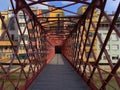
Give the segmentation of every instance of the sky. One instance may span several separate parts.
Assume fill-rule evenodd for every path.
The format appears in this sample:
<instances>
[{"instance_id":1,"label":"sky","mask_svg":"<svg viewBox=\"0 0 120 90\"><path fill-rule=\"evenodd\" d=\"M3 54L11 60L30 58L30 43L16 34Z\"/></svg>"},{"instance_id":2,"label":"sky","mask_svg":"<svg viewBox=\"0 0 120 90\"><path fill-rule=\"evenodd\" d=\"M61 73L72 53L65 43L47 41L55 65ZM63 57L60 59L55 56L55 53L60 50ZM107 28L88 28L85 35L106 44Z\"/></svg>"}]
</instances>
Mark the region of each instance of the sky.
<instances>
[{"instance_id":1,"label":"sky","mask_svg":"<svg viewBox=\"0 0 120 90\"><path fill-rule=\"evenodd\" d=\"M106 11L109 13L111 13L115 11L117 7L120 2L120 0L107 0L107 4L105 8L105 12ZM0 11L7 10L8 10L8 6L11 6L10 1L11 0L0 0ZM46 4L58 6L58 7L63 6L74 2L69 2L66 0L67 1L62 1L56 2L56 1L48 3L49 2L44 3ZM77 9L83 4L78 4L65 8L63 8L74 12L77 12ZM40 5L36 4L38 5L34 5L34 7L37 7L43 9L47 9L48 7ZM69 14L67 12L64 13ZM87 0L90 1L92 0Z\"/></svg>"}]
</instances>

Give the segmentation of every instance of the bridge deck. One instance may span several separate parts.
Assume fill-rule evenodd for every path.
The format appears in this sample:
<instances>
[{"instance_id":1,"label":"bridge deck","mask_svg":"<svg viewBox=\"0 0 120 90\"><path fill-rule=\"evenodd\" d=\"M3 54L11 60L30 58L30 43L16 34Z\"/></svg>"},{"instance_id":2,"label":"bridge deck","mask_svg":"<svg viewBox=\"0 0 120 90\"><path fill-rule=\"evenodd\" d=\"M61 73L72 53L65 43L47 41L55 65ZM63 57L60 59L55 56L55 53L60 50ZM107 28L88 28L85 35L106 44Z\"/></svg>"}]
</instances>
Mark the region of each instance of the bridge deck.
<instances>
[{"instance_id":1,"label":"bridge deck","mask_svg":"<svg viewBox=\"0 0 120 90\"><path fill-rule=\"evenodd\" d=\"M52 61L46 66L37 78L32 84L29 88L29 90L89 90L89 87L85 83L74 70L64 57L60 54L56 54Z\"/></svg>"}]
</instances>

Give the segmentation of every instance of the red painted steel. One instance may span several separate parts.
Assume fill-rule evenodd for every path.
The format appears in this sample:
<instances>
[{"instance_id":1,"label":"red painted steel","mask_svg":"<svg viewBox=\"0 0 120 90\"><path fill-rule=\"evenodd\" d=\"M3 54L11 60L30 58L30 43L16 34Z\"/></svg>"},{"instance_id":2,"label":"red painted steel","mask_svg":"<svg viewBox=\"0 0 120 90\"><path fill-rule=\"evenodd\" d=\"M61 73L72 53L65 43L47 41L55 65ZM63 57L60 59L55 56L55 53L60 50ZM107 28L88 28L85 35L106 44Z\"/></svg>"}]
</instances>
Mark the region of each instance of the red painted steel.
<instances>
[{"instance_id":1,"label":"red painted steel","mask_svg":"<svg viewBox=\"0 0 120 90\"><path fill-rule=\"evenodd\" d=\"M55 53L55 46L62 46L62 53L68 60L74 68L90 87L91 89L96 90L105 90L109 88L112 89L120 89L120 73L119 68L120 64L120 60L114 64L113 65L112 61L109 56L107 49L105 48L110 38L112 32L114 31L118 37L120 37L120 33L117 26L116 25L117 20L120 14L120 2L117 8L113 19L111 20L105 12L105 8L107 0L94 0L90 1L86 0L10 0L12 6L12 10L11 10L13 15L11 21L7 24L2 15L2 13L0 13L0 20L4 28L3 27L4 30L0 37L0 41L4 41L4 37L7 36L9 41L11 45L13 58L7 61L9 61L9 63L5 63L8 62L4 60L4 64L0 62L0 90L8 90L9 88L15 90L21 89L22 90L26 90L41 71L45 66L53 57ZM103 17L105 18L110 25L109 28L108 32L104 41L103 41L98 32ZM70 10L64 9L67 7L78 4L79 3L83 4L88 5L88 6L85 12L81 15L77 15L77 13ZM18 36L17 45L14 44L15 42L10 35L9 29L11 24L12 20L14 20L16 24L18 32ZM30 6L34 5L37 4L41 4L50 7L54 7L54 9L43 13L37 13L37 11L30 8ZM48 17L50 16L43 17L43 15L48 14L59 9L72 14L75 16L52 17ZM69 1L74 2L60 7L58 7L43 3L44 2L51 2L53 1ZM108 66L111 69L107 70L100 65L100 59L103 54L104 53L108 62ZM100 44L102 47L97 55L95 51L94 51L96 39ZM23 20L25 24L24 28L21 28L21 24L19 19L19 15L22 11L23 19ZM93 19L95 11L96 9L100 11L99 18L98 17L95 23ZM24 58L21 59L19 51L21 44L24 48ZM89 36L90 31L91 29L91 25L94 32L92 39ZM90 43L89 50L85 49L88 47L86 43ZM90 58L91 53L93 54L93 58L90 62ZM29 36L27 41L26 42L25 35ZM114 81L115 85L112 83ZM1 42L0 45L2 45ZM62 25L60 24L63 23ZM85 53L87 52L88 54Z\"/></svg>"},{"instance_id":2,"label":"red painted steel","mask_svg":"<svg viewBox=\"0 0 120 90\"><path fill-rule=\"evenodd\" d=\"M111 89L115 89L119 90L120 86L120 82L119 71L118 69L120 65L119 63L119 59L118 61L114 66L111 59L109 58L107 50L106 51L105 47L110 37L112 30L114 30L119 37L119 33L118 30L115 25L115 24L117 21L120 11L120 3L118 6L118 10L117 8L116 13L113 20L111 21L109 17L105 14L104 9L104 8L106 5L106 0L104 0L104 2L101 1L98 6L94 4L100 0L94 0L93 3L90 4L88 8L88 11L85 12L80 20L80 21L84 21L82 23L80 22L78 23L77 27L78 33L77 31L73 33L68 37L70 38L66 40L66 42L63 47L63 52L66 57L71 63L80 75L81 75L91 88L96 90L97 89L103 90L108 89L109 86ZM98 34L98 28L99 30L101 20L104 15L106 19L107 19L111 26L107 36L104 42L102 42L101 38ZM99 7L100 11L101 9L101 15L100 13L99 19L97 23L97 26L93 25L93 22L91 22L93 13L92 10L97 7ZM108 71L104 68L103 69L99 63L101 57L104 52L106 56L108 61L108 65L110 65L111 69L112 70ZM102 48L98 56L96 55L93 49L93 45L95 42L95 38L98 37L101 43L102 47ZM83 55L86 51L86 44L87 40L92 43L91 44L91 45L88 56L87 57L87 61L84 62L83 59L85 59ZM95 31L94 36L92 40L93 41L90 41L90 37L89 39L88 35L90 28L89 28L92 23L93 26ZM94 58L95 61L92 65L89 61L90 54L92 51ZM89 26L87 29L86 25L85 20L88 20L89 17L89 21ZM85 36L83 35L86 31L86 39L83 40L83 39ZM116 82L117 86L117 87L112 83ZM107 76L102 75L104 74L105 72ZM97 80L96 82L96 78L100 78ZM82 45L83 42L83 47L81 47ZM72 45L76 45L77 46L72 46ZM74 48L76 49L72 49L72 47ZM75 38L74 39L74 40L71 39ZM99 85L96 84L100 83L99 84ZM90 8L93 7L95 8ZM82 29L80 28L83 27ZM114 70L115 69L117 70ZM99 74L96 74L97 73Z\"/></svg>"}]
</instances>

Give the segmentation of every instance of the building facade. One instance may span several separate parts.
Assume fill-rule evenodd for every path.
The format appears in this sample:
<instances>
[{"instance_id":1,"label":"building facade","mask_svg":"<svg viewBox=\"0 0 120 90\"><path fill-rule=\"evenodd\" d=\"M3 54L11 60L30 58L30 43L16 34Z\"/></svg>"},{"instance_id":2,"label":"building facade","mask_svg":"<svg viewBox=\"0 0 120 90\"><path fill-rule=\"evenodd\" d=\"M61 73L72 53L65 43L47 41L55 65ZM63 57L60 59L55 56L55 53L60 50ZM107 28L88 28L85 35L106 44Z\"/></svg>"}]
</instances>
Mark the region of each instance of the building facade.
<instances>
[{"instance_id":1,"label":"building facade","mask_svg":"<svg viewBox=\"0 0 120 90\"><path fill-rule=\"evenodd\" d=\"M89 31L87 40L84 54L83 55L83 61L86 61L87 59L87 58L90 48L93 38L95 31L95 30L92 26L91 24ZM90 54L89 58L89 62L94 62L95 60L93 54L94 51L95 55L96 58L97 56L97 39L95 39L93 47L93 53L92 51ZM83 37L83 41L81 46L81 50L83 50L85 41L87 36L86 37L87 33L89 24L90 20L91 19L89 19L85 21L85 26L86 30L84 31L83 35L82 39ZM98 22L99 11L97 10L95 10L93 16L92 21L96 27L97 20ZM84 5L79 8L78 9L78 15L82 15L86 10L88 6ZM80 29L83 29L83 27L80 27Z\"/></svg>"},{"instance_id":2,"label":"building facade","mask_svg":"<svg viewBox=\"0 0 120 90\"><path fill-rule=\"evenodd\" d=\"M120 56L120 39L114 30L111 34L110 38L107 44L106 49L113 64L117 62ZM101 38L104 43L104 41L107 35L109 28L110 24L103 18L103 20L100 25L99 32L98 30L99 35ZM107 64L108 63L107 58L104 52L103 54L100 61L101 64ZM116 25L118 29L119 31L120 29L120 18L118 18ZM97 46L98 50L99 53L102 47L100 44L100 42L97 43L98 48ZM112 19L114 16L114 14L108 16Z\"/></svg>"},{"instance_id":3,"label":"building facade","mask_svg":"<svg viewBox=\"0 0 120 90\"><path fill-rule=\"evenodd\" d=\"M2 11L1 14L4 21L8 28L7 29L7 31L9 34L10 35L9 38L8 39L8 35L5 33L4 35L4 33L6 30L6 28L4 26L2 21L0 21L0 36L2 37L0 41L0 59L8 60L12 59L10 58L13 57L13 50L11 46L11 43L12 41L14 48L18 47L17 46L18 35L15 33L17 33L17 29L16 22L15 18L13 18L10 10L8 8L8 11ZM11 42L10 41L9 39L10 37L11 41Z\"/></svg>"}]
</instances>

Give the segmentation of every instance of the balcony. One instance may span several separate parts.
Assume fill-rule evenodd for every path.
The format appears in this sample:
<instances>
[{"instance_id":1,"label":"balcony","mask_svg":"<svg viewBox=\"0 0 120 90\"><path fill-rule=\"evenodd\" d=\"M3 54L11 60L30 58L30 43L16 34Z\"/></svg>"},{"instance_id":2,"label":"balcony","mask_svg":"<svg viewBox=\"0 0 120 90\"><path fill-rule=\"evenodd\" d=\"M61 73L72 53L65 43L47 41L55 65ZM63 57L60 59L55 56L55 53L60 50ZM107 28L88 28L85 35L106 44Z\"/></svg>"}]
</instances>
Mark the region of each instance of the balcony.
<instances>
[{"instance_id":1,"label":"balcony","mask_svg":"<svg viewBox=\"0 0 120 90\"><path fill-rule=\"evenodd\" d=\"M11 46L11 42L9 41L0 41L0 46ZM18 42L19 41L11 41L13 42L13 46L17 46Z\"/></svg>"}]
</instances>

